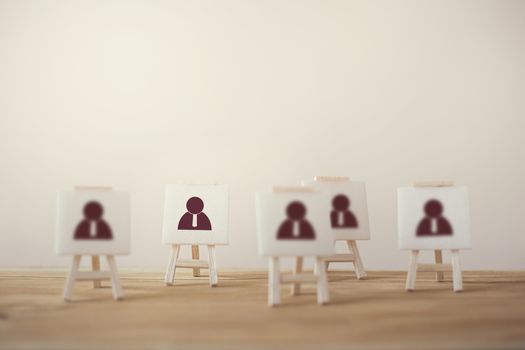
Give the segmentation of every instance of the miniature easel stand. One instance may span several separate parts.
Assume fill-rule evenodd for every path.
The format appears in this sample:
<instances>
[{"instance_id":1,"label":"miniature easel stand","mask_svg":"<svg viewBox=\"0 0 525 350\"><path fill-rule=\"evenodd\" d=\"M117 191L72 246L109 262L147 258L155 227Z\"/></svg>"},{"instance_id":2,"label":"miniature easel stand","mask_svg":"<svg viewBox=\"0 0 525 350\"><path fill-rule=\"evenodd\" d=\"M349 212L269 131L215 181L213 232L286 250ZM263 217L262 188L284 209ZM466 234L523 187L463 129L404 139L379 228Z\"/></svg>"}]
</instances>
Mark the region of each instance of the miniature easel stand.
<instances>
[{"instance_id":1,"label":"miniature easel stand","mask_svg":"<svg viewBox=\"0 0 525 350\"><path fill-rule=\"evenodd\" d=\"M82 255L74 255L72 264L66 283L63 296L65 301L70 301L74 287L75 282L78 281L92 280L94 288L102 288L101 280L111 280L112 286L113 296L115 300L119 300L123 298L123 291L122 289L114 255L107 255L106 258L110 271L100 271L100 257L97 255L91 255L91 259L92 271L79 271ZM111 187L76 186L74 189L77 191L112 191Z\"/></svg>"},{"instance_id":2,"label":"miniature easel stand","mask_svg":"<svg viewBox=\"0 0 525 350\"><path fill-rule=\"evenodd\" d=\"M184 260L178 258L180 254L181 244L172 245L172 247L165 276L165 282L168 287L174 284L175 273L177 268L192 268L194 277L201 277L200 270L203 269L209 269L210 286L215 288L218 284L218 277L215 250L215 245L207 245L208 251L209 261L199 260L199 245L191 245L192 259ZM194 179L190 181L181 181L180 184L190 184L194 185L198 184L203 185L215 185L219 183L214 180L208 180L204 179L196 180Z\"/></svg>"},{"instance_id":3,"label":"miniature easel stand","mask_svg":"<svg viewBox=\"0 0 525 350\"><path fill-rule=\"evenodd\" d=\"M451 264L443 264L442 255L442 250L434 250L435 260L435 264L418 264L419 250L411 250L409 271L407 275L406 288L407 291L414 291L415 289L416 276L418 271L423 272L436 272L436 281L441 282L444 278L444 272L452 271L453 283L453 288L454 292L461 292L463 288L462 285L462 276L459 257L459 250L451 250ZM447 187L455 185L453 181L422 181L413 183L413 187Z\"/></svg>"},{"instance_id":4,"label":"miniature easel stand","mask_svg":"<svg viewBox=\"0 0 525 350\"><path fill-rule=\"evenodd\" d=\"M302 273L302 265L304 257L295 257L296 265L292 274L284 274L280 273L279 256L269 256L269 306L274 307L280 305L280 290L281 284L288 283L292 283L292 287L296 292L291 295L298 295L301 283L317 283L317 301L320 306L329 303L329 294L326 270L324 268L324 263L323 258L319 256L315 257L315 270L317 273L312 274ZM313 188L309 187L283 187L278 186L271 188L274 193L308 193L313 192ZM297 268L300 261L300 269Z\"/></svg>"},{"instance_id":5,"label":"miniature easel stand","mask_svg":"<svg viewBox=\"0 0 525 350\"><path fill-rule=\"evenodd\" d=\"M215 245L207 245L208 249L209 261L199 260L199 245L192 245L192 259L187 260L179 259L180 251L182 245L176 244L177 245L172 245L172 247L165 276L165 283L169 286L173 285L176 268L189 268L193 269L193 277L200 277L200 269L209 269L209 278L211 287L216 287L218 283L218 277L216 264L215 249Z\"/></svg>"},{"instance_id":6,"label":"miniature easel stand","mask_svg":"<svg viewBox=\"0 0 525 350\"><path fill-rule=\"evenodd\" d=\"M343 254L336 254L324 257L325 268L328 272L329 265L330 263L339 262L353 262L355 272L357 279L361 280L367 277L357 244L356 240L339 240L342 241L346 241L349 253ZM350 181L348 177L330 176L315 176L314 179L316 181L331 182L345 182ZM300 291L293 288L300 288L294 286L292 289L292 294ZM302 266L302 262L297 262L296 264L299 268Z\"/></svg>"}]
</instances>

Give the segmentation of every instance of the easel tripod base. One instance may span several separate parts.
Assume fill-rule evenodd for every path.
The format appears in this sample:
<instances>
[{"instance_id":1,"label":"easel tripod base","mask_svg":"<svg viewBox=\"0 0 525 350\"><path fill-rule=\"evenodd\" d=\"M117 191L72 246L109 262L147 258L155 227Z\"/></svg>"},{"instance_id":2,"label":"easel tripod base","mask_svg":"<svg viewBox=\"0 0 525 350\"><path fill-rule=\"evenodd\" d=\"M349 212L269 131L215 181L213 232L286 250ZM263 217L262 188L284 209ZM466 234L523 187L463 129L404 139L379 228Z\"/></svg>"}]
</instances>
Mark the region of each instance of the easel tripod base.
<instances>
[{"instance_id":1,"label":"easel tripod base","mask_svg":"<svg viewBox=\"0 0 525 350\"><path fill-rule=\"evenodd\" d=\"M64 300L71 301L74 287L76 281L93 281L94 288L101 288L101 280L110 280L112 283L112 289L114 300L121 300L123 297L123 291L122 289L114 255L107 255L106 257L109 268L109 271L100 271L100 261L98 255L91 255L92 271L80 271L80 266L82 255L74 255L71 268L68 275L65 286L63 296Z\"/></svg>"}]
</instances>

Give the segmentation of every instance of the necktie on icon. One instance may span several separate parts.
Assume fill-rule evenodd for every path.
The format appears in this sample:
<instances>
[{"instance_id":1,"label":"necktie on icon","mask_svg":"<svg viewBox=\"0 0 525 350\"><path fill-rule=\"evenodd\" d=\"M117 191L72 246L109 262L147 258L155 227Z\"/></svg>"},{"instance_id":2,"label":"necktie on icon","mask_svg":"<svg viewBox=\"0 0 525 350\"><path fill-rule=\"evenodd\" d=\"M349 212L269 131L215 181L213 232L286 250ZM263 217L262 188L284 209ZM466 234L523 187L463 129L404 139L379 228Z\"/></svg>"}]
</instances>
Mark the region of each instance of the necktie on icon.
<instances>
[{"instance_id":1,"label":"necktie on icon","mask_svg":"<svg viewBox=\"0 0 525 350\"><path fill-rule=\"evenodd\" d=\"M89 233L90 237L95 237L97 233L96 231L97 231L96 227L96 223L95 221L91 221L89 224Z\"/></svg>"}]
</instances>

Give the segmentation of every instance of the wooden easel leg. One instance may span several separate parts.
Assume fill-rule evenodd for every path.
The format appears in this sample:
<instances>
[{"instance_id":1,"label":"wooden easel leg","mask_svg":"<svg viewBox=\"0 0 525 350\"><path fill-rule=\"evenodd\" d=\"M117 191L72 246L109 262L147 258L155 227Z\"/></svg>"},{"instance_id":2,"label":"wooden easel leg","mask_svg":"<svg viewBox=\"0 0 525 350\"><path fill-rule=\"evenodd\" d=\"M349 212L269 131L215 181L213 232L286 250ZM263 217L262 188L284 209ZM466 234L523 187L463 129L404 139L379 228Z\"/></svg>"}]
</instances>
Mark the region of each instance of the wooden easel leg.
<instances>
[{"instance_id":1,"label":"wooden easel leg","mask_svg":"<svg viewBox=\"0 0 525 350\"><path fill-rule=\"evenodd\" d=\"M280 277L279 258L274 256L269 258L269 289L268 294L269 292L269 306L276 306L280 304Z\"/></svg>"},{"instance_id":2,"label":"wooden easel leg","mask_svg":"<svg viewBox=\"0 0 525 350\"><path fill-rule=\"evenodd\" d=\"M452 262L453 282L453 288L454 292L460 292L463 290L462 283L462 274L460 265L459 254L459 250L452 250L451 258Z\"/></svg>"},{"instance_id":3,"label":"wooden easel leg","mask_svg":"<svg viewBox=\"0 0 525 350\"><path fill-rule=\"evenodd\" d=\"M175 258L174 253L174 246L172 246L170 250L170 252L164 280L166 285L171 285L171 279L170 281L171 272L173 268Z\"/></svg>"},{"instance_id":4,"label":"wooden easel leg","mask_svg":"<svg viewBox=\"0 0 525 350\"><path fill-rule=\"evenodd\" d=\"M325 267L325 261L321 258L317 256L316 262L318 274L317 287L317 298L318 304L323 305L329 302L329 295L328 288L327 273Z\"/></svg>"},{"instance_id":5,"label":"wooden easel leg","mask_svg":"<svg viewBox=\"0 0 525 350\"><path fill-rule=\"evenodd\" d=\"M296 274L301 273L303 270L303 257L299 256L295 258L293 273ZM300 293L300 288L301 284L298 282L292 284L291 291L291 295L299 295Z\"/></svg>"},{"instance_id":6,"label":"wooden easel leg","mask_svg":"<svg viewBox=\"0 0 525 350\"><path fill-rule=\"evenodd\" d=\"M410 258L410 262L406 283L406 290L409 291L414 291L415 289L415 285L417 270L417 263L419 252L418 250L412 250L411 253Z\"/></svg>"},{"instance_id":7,"label":"wooden easel leg","mask_svg":"<svg viewBox=\"0 0 525 350\"><path fill-rule=\"evenodd\" d=\"M199 246L197 245L192 245L192 259L195 260L199 260ZM193 268L193 276L196 277L200 277L200 268L196 267L197 268Z\"/></svg>"},{"instance_id":8,"label":"wooden easel leg","mask_svg":"<svg viewBox=\"0 0 525 350\"><path fill-rule=\"evenodd\" d=\"M218 278L216 261L215 252L215 246L213 245L208 245L209 265L209 273L210 283L211 287L216 287L218 283Z\"/></svg>"},{"instance_id":9,"label":"wooden easel leg","mask_svg":"<svg viewBox=\"0 0 525 350\"><path fill-rule=\"evenodd\" d=\"M324 260L322 265L319 265L324 268L326 272L328 272L330 263L330 261L326 260ZM313 274L316 275L318 274L318 265L314 262L313 270Z\"/></svg>"},{"instance_id":10,"label":"wooden easel leg","mask_svg":"<svg viewBox=\"0 0 525 350\"><path fill-rule=\"evenodd\" d=\"M99 271L100 271L100 259L98 255L93 255L92 257L91 255L92 271L96 272ZM102 284L101 285L101 280L94 280L93 283L93 287L96 288L101 288Z\"/></svg>"},{"instance_id":11,"label":"wooden easel leg","mask_svg":"<svg viewBox=\"0 0 525 350\"><path fill-rule=\"evenodd\" d=\"M176 262L178 258L180 250L180 245L172 245L172 249L171 250L169 259L167 269L165 276L165 281L166 285L172 285L174 280L176 267Z\"/></svg>"},{"instance_id":12,"label":"wooden easel leg","mask_svg":"<svg viewBox=\"0 0 525 350\"><path fill-rule=\"evenodd\" d=\"M113 295L115 300L119 300L123 298L123 293L122 289L115 259L113 255L107 255L106 257L108 265L110 269L112 285Z\"/></svg>"},{"instance_id":13,"label":"wooden easel leg","mask_svg":"<svg viewBox=\"0 0 525 350\"><path fill-rule=\"evenodd\" d=\"M356 276L359 280L363 279L367 277L361 257L355 240L348 240L347 242L347 246L354 256L354 267L356 275Z\"/></svg>"},{"instance_id":14,"label":"wooden easel leg","mask_svg":"<svg viewBox=\"0 0 525 350\"><path fill-rule=\"evenodd\" d=\"M442 252L441 250L436 250L434 251L435 259L435 263L437 264L441 264L443 263ZM440 282L444 280L444 272L442 272L438 271L437 273L436 271L436 281Z\"/></svg>"},{"instance_id":15,"label":"wooden easel leg","mask_svg":"<svg viewBox=\"0 0 525 350\"><path fill-rule=\"evenodd\" d=\"M63 296L64 300L69 301L71 300L71 297L74 286L77 276L80 265L81 259L81 255L75 255L73 258L71 268L68 275L65 286Z\"/></svg>"}]
</instances>

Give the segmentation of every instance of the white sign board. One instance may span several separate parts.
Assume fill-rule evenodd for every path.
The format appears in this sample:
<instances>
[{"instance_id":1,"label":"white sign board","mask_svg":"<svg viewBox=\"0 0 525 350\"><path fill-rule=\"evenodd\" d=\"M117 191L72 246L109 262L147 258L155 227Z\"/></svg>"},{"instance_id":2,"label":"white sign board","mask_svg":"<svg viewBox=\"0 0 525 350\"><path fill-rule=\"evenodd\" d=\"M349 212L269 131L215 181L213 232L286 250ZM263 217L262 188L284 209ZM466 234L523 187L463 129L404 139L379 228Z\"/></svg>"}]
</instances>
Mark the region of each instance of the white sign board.
<instances>
[{"instance_id":1,"label":"white sign board","mask_svg":"<svg viewBox=\"0 0 525 350\"><path fill-rule=\"evenodd\" d=\"M364 182L344 181L329 181L311 180L309 181L302 181L303 185L313 187L322 192L328 194L329 206L328 210L325 214L330 220L331 227L333 231L335 239L342 240L370 240L369 220L366 191Z\"/></svg>"},{"instance_id":2,"label":"white sign board","mask_svg":"<svg viewBox=\"0 0 525 350\"><path fill-rule=\"evenodd\" d=\"M57 204L56 245L56 252L60 255L124 255L130 253L130 198L128 193L112 191L84 191L62 191L58 193Z\"/></svg>"},{"instance_id":3,"label":"white sign board","mask_svg":"<svg viewBox=\"0 0 525 350\"><path fill-rule=\"evenodd\" d=\"M266 256L313 256L335 254L334 241L329 219L325 214L329 208L328 205L329 201L326 195L318 192L306 193L285 193L257 192L256 197L257 229L260 254Z\"/></svg>"},{"instance_id":4,"label":"white sign board","mask_svg":"<svg viewBox=\"0 0 525 350\"><path fill-rule=\"evenodd\" d=\"M180 184L178 185L167 185L165 197L164 217L162 243L164 244L223 245L228 244L229 202L227 185L204 185Z\"/></svg>"},{"instance_id":5,"label":"white sign board","mask_svg":"<svg viewBox=\"0 0 525 350\"><path fill-rule=\"evenodd\" d=\"M449 187L408 187L398 188L398 220L399 248L409 250L438 250L471 249L470 234L470 226L468 192L467 188L463 186L451 186Z\"/></svg>"}]
</instances>

